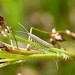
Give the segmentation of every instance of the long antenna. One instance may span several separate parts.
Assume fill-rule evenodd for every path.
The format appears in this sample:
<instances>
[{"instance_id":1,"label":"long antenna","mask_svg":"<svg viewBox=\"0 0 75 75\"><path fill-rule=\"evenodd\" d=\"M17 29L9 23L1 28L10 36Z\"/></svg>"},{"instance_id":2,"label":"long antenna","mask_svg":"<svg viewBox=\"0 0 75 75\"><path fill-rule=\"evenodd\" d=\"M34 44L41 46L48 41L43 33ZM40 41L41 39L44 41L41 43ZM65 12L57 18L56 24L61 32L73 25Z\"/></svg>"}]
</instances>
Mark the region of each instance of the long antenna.
<instances>
[{"instance_id":1,"label":"long antenna","mask_svg":"<svg viewBox=\"0 0 75 75\"><path fill-rule=\"evenodd\" d=\"M29 33L25 27L20 23L18 22L19 25L28 33Z\"/></svg>"},{"instance_id":2,"label":"long antenna","mask_svg":"<svg viewBox=\"0 0 75 75\"><path fill-rule=\"evenodd\" d=\"M21 31L14 30L14 32L24 33L28 33L27 32Z\"/></svg>"}]
</instances>

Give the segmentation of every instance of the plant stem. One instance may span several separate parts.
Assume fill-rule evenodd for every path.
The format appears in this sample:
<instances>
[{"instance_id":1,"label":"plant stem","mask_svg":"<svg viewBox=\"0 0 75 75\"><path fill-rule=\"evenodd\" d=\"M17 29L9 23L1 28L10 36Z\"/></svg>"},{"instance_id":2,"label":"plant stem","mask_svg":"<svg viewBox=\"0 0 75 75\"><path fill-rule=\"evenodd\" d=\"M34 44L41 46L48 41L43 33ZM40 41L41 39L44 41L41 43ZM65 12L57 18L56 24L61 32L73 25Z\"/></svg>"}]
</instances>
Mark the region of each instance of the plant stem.
<instances>
[{"instance_id":1,"label":"plant stem","mask_svg":"<svg viewBox=\"0 0 75 75\"><path fill-rule=\"evenodd\" d=\"M16 43L17 49L19 49L18 44L18 43L14 34L12 33L11 33L13 36Z\"/></svg>"},{"instance_id":2,"label":"plant stem","mask_svg":"<svg viewBox=\"0 0 75 75\"><path fill-rule=\"evenodd\" d=\"M19 60L27 60L25 61L30 60L39 59L43 60L42 59L55 60L64 60L63 55L61 54L58 55L54 53L46 54L39 54L27 55L22 55L16 54L12 54L5 52L6 53L2 52L0 54L0 58L12 59ZM65 59L68 60L72 60L72 58L68 57L70 58Z\"/></svg>"},{"instance_id":3,"label":"plant stem","mask_svg":"<svg viewBox=\"0 0 75 75\"><path fill-rule=\"evenodd\" d=\"M15 61L15 59L0 59L0 62L6 62Z\"/></svg>"},{"instance_id":4,"label":"plant stem","mask_svg":"<svg viewBox=\"0 0 75 75\"><path fill-rule=\"evenodd\" d=\"M50 50L57 52L63 53L72 57L75 57L75 53L69 51L63 50L56 48L50 48Z\"/></svg>"}]
</instances>

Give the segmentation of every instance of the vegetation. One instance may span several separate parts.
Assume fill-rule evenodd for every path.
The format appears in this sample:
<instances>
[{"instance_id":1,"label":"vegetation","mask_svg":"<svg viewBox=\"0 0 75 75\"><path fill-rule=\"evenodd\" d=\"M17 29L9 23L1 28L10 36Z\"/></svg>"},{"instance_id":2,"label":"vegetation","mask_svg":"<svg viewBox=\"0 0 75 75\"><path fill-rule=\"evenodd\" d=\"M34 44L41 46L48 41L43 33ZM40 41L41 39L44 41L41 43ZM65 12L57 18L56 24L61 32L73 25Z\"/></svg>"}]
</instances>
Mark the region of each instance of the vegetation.
<instances>
[{"instance_id":1,"label":"vegetation","mask_svg":"<svg viewBox=\"0 0 75 75\"><path fill-rule=\"evenodd\" d=\"M74 30L75 32L74 25L75 24L74 17L74 1L72 0L65 0L67 1L61 0L62 1L56 0L36 0L32 0L32 2L29 0L1 0L0 3L0 16L1 14L0 19L0 56L0 74L4 75L12 75L20 74L25 75L24 71L25 67L32 67L36 69L38 74L39 75L64 75L62 74L66 75L66 74L70 75L74 75L74 68L75 62L74 64L75 57L75 53L74 48L75 50L75 43L74 45L75 39L75 35ZM33 75L37 75L37 74L31 74ZM20 46L25 45L22 47ZM10 74L9 74L9 70L10 71ZM28 71L30 72L29 69ZM30 74L25 74L28 75ZM11 12L10 10L11 8Z\"/></svg>"}]
</instances>

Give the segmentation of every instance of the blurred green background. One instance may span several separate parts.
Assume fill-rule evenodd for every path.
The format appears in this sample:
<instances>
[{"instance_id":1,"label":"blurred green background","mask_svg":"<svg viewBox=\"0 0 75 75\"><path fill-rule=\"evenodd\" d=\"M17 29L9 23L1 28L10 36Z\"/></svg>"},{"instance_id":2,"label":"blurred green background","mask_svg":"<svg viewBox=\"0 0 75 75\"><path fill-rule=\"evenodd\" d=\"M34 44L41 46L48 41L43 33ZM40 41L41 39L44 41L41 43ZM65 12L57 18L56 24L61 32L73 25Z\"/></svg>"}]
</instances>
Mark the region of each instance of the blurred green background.
<instances>
[{"instance_id":1,"label":"blurred green background","mask_svg":"<svg viewBox=\"0 0 75 75\"><path fill-rule=\"evenodd\" d=\"M29 31L30 27L35 27L39 29L41 29L47 31L51 31L52 28L56 28L58 30L63 30L70 29L71 31L75 31L75 0L0 0L0 15L4 17L6 22L7 22L8 25L12 27L12 29L17 30L22 30L21 26L17 23L19 22L25 26ZM24 62L24 66L23 69L24 75L75 75L75 62L59 61L58 64L58 68L57 68L55 59L54 61L48 60L42 60L40 61L28 61ZM0 69L0 75L18 75L17 72L18 74L19 68L19 64L14 64L16 65L11 65ZM23 34L21 33L22 34L15 32L16 35L23 36L24 38L25 34L21 35Z\"/></svg>"}]
</instances>

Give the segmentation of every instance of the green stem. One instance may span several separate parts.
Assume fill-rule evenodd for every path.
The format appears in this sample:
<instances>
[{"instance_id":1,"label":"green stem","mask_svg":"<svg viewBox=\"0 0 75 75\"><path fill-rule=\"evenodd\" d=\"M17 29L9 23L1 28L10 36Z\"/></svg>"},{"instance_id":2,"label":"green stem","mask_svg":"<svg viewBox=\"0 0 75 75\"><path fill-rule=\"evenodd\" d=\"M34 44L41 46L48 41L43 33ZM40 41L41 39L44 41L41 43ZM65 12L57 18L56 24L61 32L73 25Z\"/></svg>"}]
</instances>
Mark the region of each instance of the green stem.
<instances>
[{"instance_id":1,"label":"green stem","mask_svg":"<svg viewBox=\"0 0 75 75\"><path fill-rule=\"evenodd\" d=\"M16 43L17 49L19 49L18 44L18 43L14 34L12 33L11 33L13 36Z\"/></svg>"},{"instance_id":2,"label":"green stem","mask_svg":"<svg viewBox=\"0 0 75 75\"><path fill-rule=\"evenodd\" d=\"M75 57L75 53L69 51L63 50L56 48L50 48L50 50L57 52L63 53L72 57Z\"/></svg>"},{"instance_id":3,"label":"green stem","mask_svg":"<svg viewBox=\"0 0 75 75\"><path fill-rule=\"evenodd\" d=\"M1 52L0 54L0 58L12 59L19 60L26 60L27 61L28 60L41 59L56 60L64 60L64 58L62 54L56 55L58 54L53 53L47 54L39 54L27 55L22 55L16 54L12 54L5 52L6 53ZM65 59L68 60L72 60L72 58L67 58L69 59ZM17 58L16 59L16 57L17 57Z\"/></svg>"},{"instance_id":4,"label":"green stem","mask_svg":"<svg viewBox=\"0 0 75 75\"><path fill-rule=\"evenodd\" d=\"M27 40L19 37L17 36L15 36L16 40L23 43L32 45L36 47L40 47L44 45L41 45L32 41ZM4 39L2 38L6 39L8 39L10 38L4 36L0 36L0 38ZM14 40L14 38L12 37L9 39L11 39Z\"/></svg>"},{"instance_id":5,"label":"green stem","mask_svg":"<svg viewBox=\"0 0 75 75\"><path fill-rule=\"evenodd\" d=\"M0 62L6 62L15 61L15 59L0 59Z\"/></svg>"},{"instance_id":6,"label":"green stem","mask_svg":"<svg viewBox=\"0 0 75 75\"><path fill-rule=\"evenodd\" d=\"M41 32L45 34L49 34L49 32L37 29L38 28L30 27L33 29L39 32Z\"/></svg>"}]
</instances>

